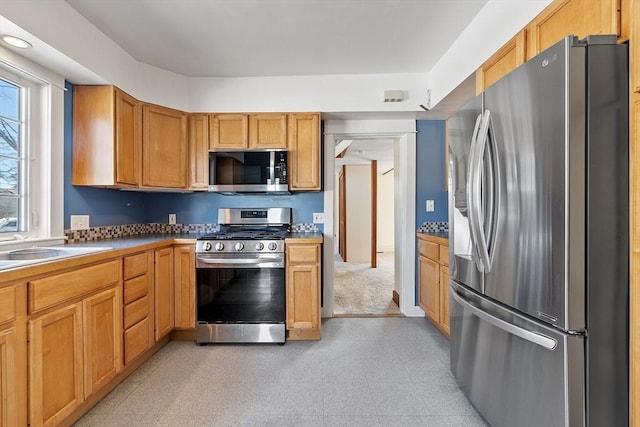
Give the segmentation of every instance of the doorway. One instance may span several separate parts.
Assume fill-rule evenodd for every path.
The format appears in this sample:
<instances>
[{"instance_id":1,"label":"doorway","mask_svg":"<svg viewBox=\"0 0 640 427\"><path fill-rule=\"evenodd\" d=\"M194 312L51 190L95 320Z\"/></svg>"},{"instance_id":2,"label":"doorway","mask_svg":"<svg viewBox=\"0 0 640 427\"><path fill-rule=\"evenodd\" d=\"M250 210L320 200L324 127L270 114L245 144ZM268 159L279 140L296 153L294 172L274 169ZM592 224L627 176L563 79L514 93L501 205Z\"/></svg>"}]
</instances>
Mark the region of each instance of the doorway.
<instances>
[{"instance_id":1,"label":"doorway","mask_svg":"<svg viewBox=\"0 0 640 427\"><path fill-rule=\"evenodd\" d=\"M398 298L396 298L394 267L394 205L390 201L394 200L394 138L377 138L340 141L336 146L335 170L336 174L335 210L338 226L335 231L336 243L334 279L334 316L399 316Z\"/></svg>"},{"instance_id":2,"label":"doorway","mask_svg":"<svg viewBox=\"0 0 640 427\"><path fill-rule=\"evenodd\" d=\"M393 287L396 294L400 313L406 316L423 316L423 312L415 305L415 131L415 120L383 120L379 121L359 120L324 120L324 212L325 221L324 225L323 272L323 301L322 314L324 318L334 316L335 276L336 257L339 252L339 217L337 196L340 178L335 168L336 158L336 147L341 141L366 139L370 140L385 139L393 139L393 184L394 194L392 200L386 199L387 205L392 205L394 214L393 224L385 224L393 228L393 254L387 257L393 259ZM347 246L347 260L350 254Z\"/></svg>"}]
</instances>

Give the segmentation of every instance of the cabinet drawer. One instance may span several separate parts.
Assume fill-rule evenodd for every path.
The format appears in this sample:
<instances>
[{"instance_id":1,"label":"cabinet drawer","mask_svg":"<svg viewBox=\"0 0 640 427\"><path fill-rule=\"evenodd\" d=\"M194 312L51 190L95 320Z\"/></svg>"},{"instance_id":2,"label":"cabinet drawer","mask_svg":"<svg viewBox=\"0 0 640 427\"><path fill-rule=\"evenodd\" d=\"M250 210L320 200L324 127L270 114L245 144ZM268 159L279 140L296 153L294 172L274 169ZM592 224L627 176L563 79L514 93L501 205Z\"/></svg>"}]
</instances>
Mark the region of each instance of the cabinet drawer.
<instances>
[{"instance_id":1,"label":"cabinet drawer","mask_svg":"<svg viewBox=\"0 0 640 427\"><path fill-rule=\"evenodd\" d=\"M148 317L124 331L124 353L125 365L132 361L151 346L151 336L149 331L150 325L150 321Z\"/></svg>"},{"instance_id":2,"label":"cabinet drawer","mask_svg":"<svg viewBox=\"0 0 640 427\"><path fill-rule=\"evenodd\" d=\"M320 262L320 245L292 245L286 249L286 261L288 264L295 263L316 263Z\"/></svg>"},{"instance_id":3,"label":"cabinet drawer","mask_svg":"<svg viewBox=\"0 0 640 427\"><path fill-rule=\"evenodd\" d=\"M149 315L149 300L148 295L144 297L139 299L130 304L125 305L124 310L124 327L125 329L138 322Z\"/></svg>"},{"instance_id":4,"label":"cabinet drawer","mask_svg":"<svg viewBox=\"0 0 640 427\"><path fill-rule=\"evenodd\" d=\"M127 280L124 284L124 303L128 304L148 294L149 288L148 279L150 278L146 275Z\"/></svg>"},{"instance_id":5,"label":"cabinet drawer","mask_svg":"<svg viewBox=\"0 0 640 427\"><path fill-rule=\"evenodd\" d=\"M17 303L16 302L16 290L15 286L10 286L5 288L0 289L0 323L11 321L15 319Z\"/></svg>"},{"instance_id":6,"label":"cabinet drawer","mask_svg":"<svg viewBox=\"0 0 640 427\"><path fill-rule=\"evenodd\" d=\"M423 240L419 239L418 244L419 254L433 260L439 260L439 244L428 241Z\"/></svg>"},{"instance_id":7,"label":"cabinet drawer","mask_svg":"<svg viewBox=\"0 0 640 427\"><path fill-rule=\"evenodd\" d=\"M31 281L28 282L29 302L30 313L40 311L66 301L72 300L100 289L119 282L121 271L121 262L119 259L101 264L83 268L69 272Z\"/></svg>"},{"instance_id":8,"label":"cabinet drawer","mask_svg":"<svg viewBox=\"0 0 640 427\"><path fill-rule=\"evenodd\" d=\"M449 251L448 246L440 245L439 248L439 258L442 264L447 265L448 265L449 257Z\"/></svg>"},{"instance_id":9,"label":"cabinet drawer","mask_svg":"<svg viewBox=\"0 0 640 427\"><path fill-rule=\"evenodd\" d=\"M124 258L124 281L132 278L138 276L145 274L148 270L148 259L149 255L147 252L129 256Z\"/></svg>"}]
</instances>

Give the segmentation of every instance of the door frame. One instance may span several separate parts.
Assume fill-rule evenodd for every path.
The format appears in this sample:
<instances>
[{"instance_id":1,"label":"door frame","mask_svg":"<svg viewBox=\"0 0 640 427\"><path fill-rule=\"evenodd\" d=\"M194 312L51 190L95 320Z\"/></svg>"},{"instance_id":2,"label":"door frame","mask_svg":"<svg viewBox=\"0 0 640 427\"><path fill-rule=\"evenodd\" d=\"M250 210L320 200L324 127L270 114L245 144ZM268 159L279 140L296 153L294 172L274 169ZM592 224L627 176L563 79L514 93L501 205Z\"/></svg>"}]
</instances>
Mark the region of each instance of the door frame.
<instances>
[{"instance_id":1,"label":"door frame","mask_svg":"<svg viewBox=\"0 0 640 427\"><path fill-rule=\"evenodd\" d=\"M335 160L335 145L343 139L358 139L391 138L395 139L394 146L394 210L395 222L394 226L395 254L394 261L395 289L399 295L401 313L410 317L421 317L425 314L417 305L416 298L415 219L416 139L415 120L396 120L380 121L358 120L326 120L324 124L323 146L324 156L324 222L323 269L323 298L322 317L333 317L335 255L334 227L337 225L334 210L336 185Z\"/></svg>"}]
</instances>

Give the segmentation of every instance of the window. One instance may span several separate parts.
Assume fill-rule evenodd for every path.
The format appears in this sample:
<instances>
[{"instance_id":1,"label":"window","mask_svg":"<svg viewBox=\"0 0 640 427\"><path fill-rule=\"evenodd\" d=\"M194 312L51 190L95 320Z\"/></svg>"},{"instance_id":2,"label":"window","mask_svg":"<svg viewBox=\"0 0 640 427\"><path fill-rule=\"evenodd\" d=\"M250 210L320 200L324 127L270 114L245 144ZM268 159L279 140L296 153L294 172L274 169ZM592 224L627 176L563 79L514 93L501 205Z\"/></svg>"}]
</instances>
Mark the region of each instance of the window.
<instances>
[{"instance_id":1,"label":"window","mask_svg":"<svg viewBox=\"0 0 640 427\"><path fill-rule=\"evenodd\" d=\"M49 70L13 52L0 48L0 251L35 245L63 243L64 133L64 80Z\"/></svg>"},{"instance_id":2,"label":"window","mask_svg":"<svg viewBox=\"0 0 640 427\"><path fill-rule=\"evenodd\" d=\"M26 144L25 107L26 89L5 79L0 78L0 233L13 233L26 230L26 225L23 219L26 211L25 187L24 183L28 173L24 160Z\"/></svg>"}]
</instances>

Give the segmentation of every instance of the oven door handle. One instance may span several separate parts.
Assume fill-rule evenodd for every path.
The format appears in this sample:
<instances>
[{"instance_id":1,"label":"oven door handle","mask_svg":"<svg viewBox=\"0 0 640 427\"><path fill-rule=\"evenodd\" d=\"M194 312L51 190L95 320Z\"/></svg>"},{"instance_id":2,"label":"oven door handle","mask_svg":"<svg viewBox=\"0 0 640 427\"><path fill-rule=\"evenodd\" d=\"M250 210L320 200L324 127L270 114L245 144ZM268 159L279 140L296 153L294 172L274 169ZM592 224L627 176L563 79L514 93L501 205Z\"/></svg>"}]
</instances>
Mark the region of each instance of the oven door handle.
<instances>
[{"instance_id":1,"label":"oven door handle","mask_svg":"<svg viewBox=\"0 0 640 427\"><path fill-rule=\"evenodd\" d=\"M284 268L284 256L279 255L269 257L251 258L229 258L207 257L196 257L196 268L231 268L241 266L245 268L249 268L253 267L260 268Z\"/></svg>"}]
</instances>

